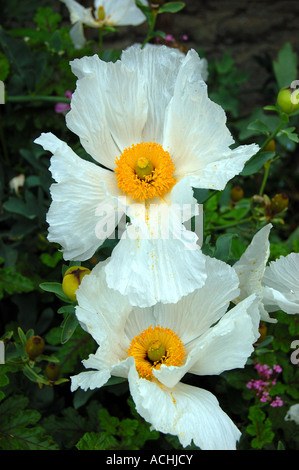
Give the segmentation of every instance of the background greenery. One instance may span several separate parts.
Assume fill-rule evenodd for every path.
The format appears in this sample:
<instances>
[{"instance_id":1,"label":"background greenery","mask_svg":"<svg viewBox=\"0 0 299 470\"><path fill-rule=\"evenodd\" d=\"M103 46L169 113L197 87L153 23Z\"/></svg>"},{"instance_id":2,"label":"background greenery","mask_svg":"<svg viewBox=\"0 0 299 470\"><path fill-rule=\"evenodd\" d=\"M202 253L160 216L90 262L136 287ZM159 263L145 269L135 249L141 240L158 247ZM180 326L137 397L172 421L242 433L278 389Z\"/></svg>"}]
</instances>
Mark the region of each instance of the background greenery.
<instances>
[{"instance_id":1,"label":"background greenery","mask_svg":"<svg viewBox=\"0 0 299 470\"><path fill-rule=\"evenodd\" d=\"M70 393L69 376L82 371L81 360L96 349L92 338L80 328L74 315L74 304L64 296L61 286L63 274L68 267L63 261L59 247L47 240L46 214L50 203L49 187L52 181L48 168L50 155L32 142L44 131L50 131L69 144L83 158L89 158L82 150L76 136L67 131L63 114L55 113L54 104L64 101L65 90L75 90L75 78L69 68L69 60L98 52L98 38L93 36L82 50L75 50L69 36L70 25L67 10L57 14L57 1L31 1L22 3L14 0L5 4L0 32L0 80L5 82L6 102L0 108L0 146L1 156L0 179L0 258L1 338L5 345L6 363L0 366L0 448L4 450L19 449L33 450L150 449L182 449L177 438L149 430L149 425L137 414L125 380L113 378L101 390ZM297 203L298 199L298 113L290 117L276 108L276 97L280 88L287 86L297 78L298 58L290 43L286 43L267 69L267 89L254 90L269 99L267 108L253 107L247 112L239 108L242 85L248 83L248 73L238 69L229 50L215 61L207 57L209 65L209 96L226 110L230 129L238 145L257 142L262 149L227 186L224 191L194 190L197 201L204 204L204 252L231 264L238 260L257 230L270 221L272 225L270 261L294 251L299 252ZM227 372L218 377L185 377L183 381L211 390L217 397L222 407L242 431L239 449L298 449L299 426L284 420L288 408L299 401L299 367L290 362L291 344L299 335L299 316L276 312L278 324L268 324L245 369ZM270 365L279 364L283 370L270 394L281 397L285 405L275 408L260 402L246 385L249 380L258 378L253 365L257 362ZM146 10L148 23L144 39L154 42L157 34L171 47L187 48L186 44L166 40L165 31L156 33L153 10ZM45 341L44 353L31 361L26 352L26 341L34 335L40 335ZM84 266L91 268L109 255L116 241L108 240ZM105 41L114 31L104 31L102 59L116 61L122 50L105 48ZM288 205L276 213L270 200L277 194L285 194ZM238 202L232 200L231 189L236 186L242 187L243 195ZM11 180L20 175L25 175L24 183L16 189L10 186ZM164 7L171 11L160 15L179 15L181 5ZM59 375L53 378L48 371L47 364L58 365ZM206 53L197 45L201 56Z\"/></svg>"}]
</instances>

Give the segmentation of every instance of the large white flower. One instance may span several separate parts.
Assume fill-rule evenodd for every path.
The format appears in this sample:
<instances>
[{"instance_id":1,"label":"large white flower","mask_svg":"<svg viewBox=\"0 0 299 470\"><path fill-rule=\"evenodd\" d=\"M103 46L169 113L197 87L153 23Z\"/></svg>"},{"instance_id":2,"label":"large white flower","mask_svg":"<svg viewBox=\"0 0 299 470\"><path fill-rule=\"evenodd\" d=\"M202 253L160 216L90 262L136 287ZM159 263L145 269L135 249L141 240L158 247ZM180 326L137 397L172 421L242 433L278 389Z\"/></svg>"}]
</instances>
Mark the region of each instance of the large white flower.
<instances>
[{"instance_id":1,"label":"large white flower","mask_svg":"<svg viewBox=\"0 0 299 470\"><path fill-rule=\"evenodd\" d=\"M217 375L226 370L243 367L253 350L253 344L259 336L258 329L259 320L258 301L254 295L245 299L232 309L227 311L231 300L238 295L238 278L233 268L216 259L206 258L207 280L204 286L174 304L160 304L147 308L132 307L127 298L107 287L104 269L106 262L98 264L89 276L84 278L77 292L78 305L76 309L77 318L84 329L91 334L99 346L95 354L91 354L83 363L88 370L71 377L71 388L73 392L79 387L84 390L100 388L113 376L127 378L131 394L139 414L157 430L163 433L177 435L182 445L187 447L192 441L202 449L235 449L241 433L228 416L220 407L216 398L210 391L181 382L187 372L198 376Z\"/></svg>"},{"instance_id":2,"label":"large white flower","mask_svg":"<svg viewBox=\"0 0 299 470\"><path fill-rule=\"evenodd\" d=\"M139 8L136 5L135 0L94 0L94 12L91 7L86 8L74 0L61 0L67 7L70 13L71 24L75 25L71 28L70 35L76 48L82 48L85 43L85 39L83 29L83 25L95 28L99 28L105 26L120 26L131 25L136 26L144 22L146 18Z\"/></svg>"},{"instance_id":3,"label":"large white flower","mask_svg":"<svg viewBox=\"0 0 299 470\"><path fill-rule=\"evenodd\" d=\"M261 320L275 323L276 319L270 317L268 313L281 309L288 313L292 314L299 313L299 254L292 253L285 257L281 257L267 266L270 252L269 234L273 224L267 224L255 234L251 242L238 261L233 267L237 273L240 281L240 295L234 300L236 303L254 292L260 298L260 310Z\"/></svg>"},{"instance_id":4,"label":"large white flower","mask_svg":"<svg viewBox=\"0 0 299 470\"><path fill-rule=\"evenodd\" d=\"M269 264L266 268L262 281L263 287L263 302L267 311L272 312L280 309L289 314L299 314L299 253L291 253L286 256L282 256Z\"/></svg>"},{"instance_id":5,"label":"large white flower","mask_svg":"<svg viewBox=\"0 0 299 470\"><path fill-rule=\"evenodd\" d=\"M78 157L69 146L50 133L44 133L35 141L53 153L50 170L56 183L51 186L52 202L47 218L49 225L49 240L61 244L66 260L85 260L90 258L107 237L112 237L115 227L124 213L131 221L113 252L106 269L108 285L128 296L134 305L149 306L159 301L175 303L179 299L205 282L204 258L197 243L197 233L186 230L183 224L198 210L192 187L223 190L228 180L240 172L248 159L259 149L255 144L229 149L234 141L226 125L226 117L223 109L208 98L206 82L206 64L193 49L186 55L164 46L148 46L143 49L136 45L123 52L121 60L108 64L96 56L77 59L71 63L73 72L78 76L77 86L66 119L67 127L79 136L82 146L95 162L89 162Z\"/></svg>"}]
</instances>

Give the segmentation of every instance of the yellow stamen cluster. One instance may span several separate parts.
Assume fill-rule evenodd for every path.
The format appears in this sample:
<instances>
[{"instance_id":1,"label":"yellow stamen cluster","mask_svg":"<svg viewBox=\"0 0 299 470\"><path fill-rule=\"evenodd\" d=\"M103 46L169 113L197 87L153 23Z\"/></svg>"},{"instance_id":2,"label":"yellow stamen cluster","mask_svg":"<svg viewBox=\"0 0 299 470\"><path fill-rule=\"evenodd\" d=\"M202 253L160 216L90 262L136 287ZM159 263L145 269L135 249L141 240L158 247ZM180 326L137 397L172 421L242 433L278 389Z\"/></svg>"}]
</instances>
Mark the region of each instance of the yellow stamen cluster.
<instances>
[{"instance_id":1,"label":"yellow stamen cluster","mask_svg":"<svg viewBox=\"0 0 299 470\"><path fill-rule=\"evenodd\" d=\"M140 377L150 380L154 378L153 369L159 369L163 363L167 366L178 366L182 365L185 355L185 350L182 342L176 333L170 329L158 326L154 328L151 326L140 334L134 337L127 352L128 356L133 356L135 359L135 365Z\"/></svg>"},{"instance_id":2,"label":"yellow stamen cluster","mask_svg":"<svg viewBox=\"0 0 299 470\"><path fill-rule=\"evenodd\" d=\"M172 160L168 152L164 150L160 144L149 142L150 143L142 142L125 149L121 155L116 161L116 167L115 171L119 188L126 194L130 195L134 200L143 201L157 197L161 197L169 191L170 191L176 182L174 175L175 168Z\"/></svg>"}]
</instances>

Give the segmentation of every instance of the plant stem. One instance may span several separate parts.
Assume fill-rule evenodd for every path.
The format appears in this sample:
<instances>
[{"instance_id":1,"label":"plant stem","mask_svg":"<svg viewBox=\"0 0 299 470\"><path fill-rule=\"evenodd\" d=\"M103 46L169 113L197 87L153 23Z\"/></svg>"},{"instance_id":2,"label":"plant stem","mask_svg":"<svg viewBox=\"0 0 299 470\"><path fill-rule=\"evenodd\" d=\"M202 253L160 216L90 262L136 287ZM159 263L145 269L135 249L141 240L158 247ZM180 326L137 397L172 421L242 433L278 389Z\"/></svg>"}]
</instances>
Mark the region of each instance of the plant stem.
<instances>
[{"instance_id":1,"label":"plant stem","mask_svg":"<svg viewBox=\"0 0 299 470\"><path fill-rule=\"evenodd\" d=\"M149 23L149 30L145 39L142 44L141 48L142 50L149 40L153 37L154 28L155 28L156 21L158 14L158 10L154 9L152 11L152 17L150 22Z\"/></svg>"},{"instance_id":2,"label":"plant stem","mask_svg":"<svg viewBox=\"0 0 299 470\"><path fill-rule=\"evenodd\" d=\"M103 29L101 26L99 29L99 50L98 54L100 59L102 58L103 54Z\"/></svg>"},{"instance_id":3,"label":"plant stem","mask_svg":"<svg viewBox=\"0 0 299 470\"><path fill-rule=\"evenodd\" d=\"M264 164L264 174L262 182L259 193L260 196L262 196L265 188L269 173L271 161L271 159ZM281 121L280 123L270 136L268 137L260 148L258 153L260 153L268 144L278 133L285 123L285 121Z\"/></svg>"},{"instance_id":4,"label":"plant stem","mask_svg":"<svg viewBox=\"0 0 299 470\"><path fill-rule=\"evenodd\" d=\"M249 222L252 220L252 216L246 218L239 220L238 220L228 225L219 226L215 226L210 229L212 230L227 230L225 229L229 228Z\"/></svg>"},{"instance_id":5,"label":"plant stem","mask_svg":"<svg viewBox=\"0 0 299 470\"><path fill-rule=\"evenodd\" d=\"M5 102L23 102L38 101L59 102L69 103L71 102L70 98L56 96L36 95L21 95L19 96L6 96L5 100L7 101Z\"/></svg>"},{"instance_id":6,"label":"plant stem","mask_svg":"<svg viewBox=\"0 0 299 470\"><path fill-rule=\"evenodd\" d=\"M264 165L264 174L262 182L259 193L259 196L262 196L264 191L267 180L269 173L269 172L271 161L267 161Z\"/></svg>"}]
</instances>

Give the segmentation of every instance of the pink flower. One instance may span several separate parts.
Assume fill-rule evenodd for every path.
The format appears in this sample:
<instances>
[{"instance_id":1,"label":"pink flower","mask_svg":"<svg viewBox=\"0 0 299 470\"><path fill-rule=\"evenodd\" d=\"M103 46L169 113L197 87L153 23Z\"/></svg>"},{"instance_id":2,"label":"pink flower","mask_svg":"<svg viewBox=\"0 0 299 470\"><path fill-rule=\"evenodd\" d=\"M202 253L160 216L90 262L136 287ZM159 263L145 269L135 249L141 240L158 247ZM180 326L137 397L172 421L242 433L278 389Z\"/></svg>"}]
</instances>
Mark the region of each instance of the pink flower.
<instances>
[{"instance_id":1,"label":"pink flower","mask_svg":"<svg viewBox=\"0 0 299 470\"><path fill-rule=\"evenodd\" d=\"M246 385L247 388L255 391L257 396L262 403L269 402L270 406L275 407L284 405L280 397L276 396L275 400L272 400L270 394L270 390L277 382L277 375L282 372L282 368L278 365L274 365L272 370L267 364L263 365L259 363L255 364L255 369L256 369L260 378L256 380L252 378Z\"/></svg>"},{"instance_id":2,"label":"pink flower","mask_svg":"<svg viewBox=\"0 0 299 470\"><path fill-rule=\"evenodd\" d=\"M68 103L58 102L55 106L55 112L60 114L63 113L67 112L70 108L70 104ZM72 92L68 90L67 89L64 96L67 98L71 99L72 97Z\"/></svg>"}]
</instances>

